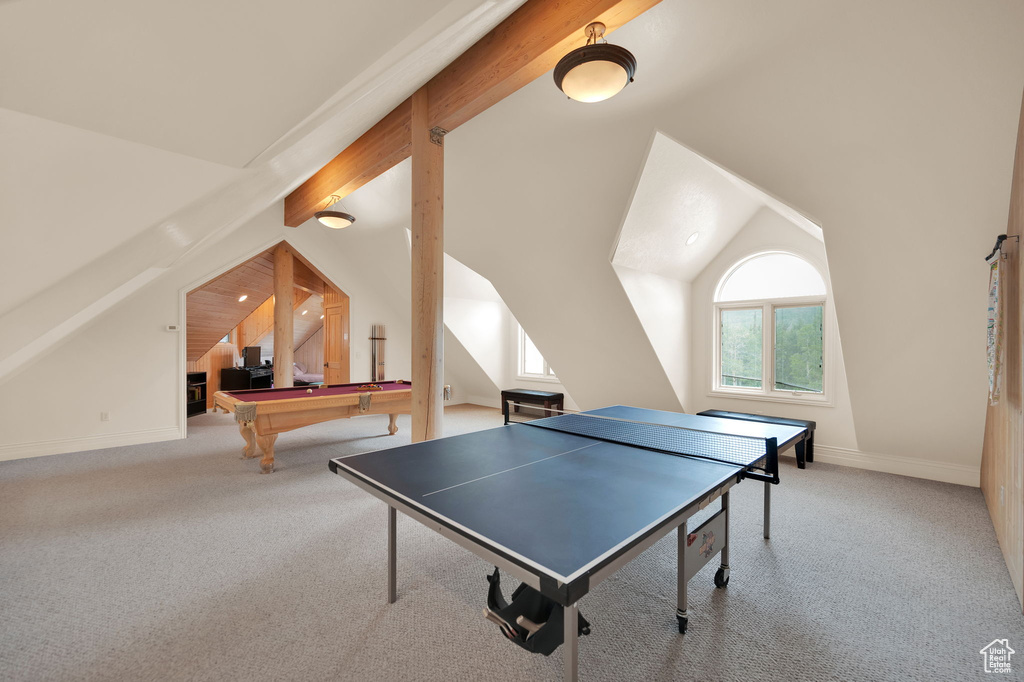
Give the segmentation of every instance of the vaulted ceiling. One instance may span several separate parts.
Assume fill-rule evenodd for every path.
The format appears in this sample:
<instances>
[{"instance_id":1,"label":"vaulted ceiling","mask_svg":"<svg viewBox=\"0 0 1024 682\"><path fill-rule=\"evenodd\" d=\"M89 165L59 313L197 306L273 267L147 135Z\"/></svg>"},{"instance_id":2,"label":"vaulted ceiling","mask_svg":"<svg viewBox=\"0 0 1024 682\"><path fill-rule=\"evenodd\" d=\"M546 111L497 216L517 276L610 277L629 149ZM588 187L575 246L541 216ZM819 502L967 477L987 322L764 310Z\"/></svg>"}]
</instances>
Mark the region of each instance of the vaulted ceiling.
<instances>
[{"instance_id":1,"label":"vaulted ceiling","mask_svg":"<svg viewBox=\"0 0 1024 682\"><path fill-rule=\"evenodd\" d=\"M449 4L448 0L375 0L371 2L304 0L231 3L185 0L169 3L103 0L85 3L56 0L37 0L30 2L5 2L0 10L0 62L11 66L0 71L0 107L194 158L237 168L244 167L387 54L390 49L420 29ZM23 66L31 54L31 69Z\"/></svg>"},{"instance_id":2,"label":"vaulted ceiling","mask_svg":"<svg viewBox=\"0 0 1024 682\"><path fill-rule=\"evenodd\" d=\"M245 340L250 346L269 336L268 345L272 345L274 253L271 248L190 291L186 298L187 324L187 360L195 361L208 351L225 336L265 304L268 310L267 321L253 338ZM294 292L295 310L294 343L297 348L323 324L320 320L325 282L300 260L294 260Z\"/></svg>"},{"instance_id":3,"label":"vaulted ceiling","mask_svg":"<svg viewBox=\"0 0 1024 682\"><path fill-rule=\"evenodd\" d=\"M163 5L110 0L85 5L67 0L0 2L0 64L0 104L0 221L6 246L30 257L10 259L0 274L0 379L36 358L212 240L242 226L274 204L519 6L523 0L299 0L285 4L264 1L242 5L191 1ZM73 218L54 219L50 209L73 209Z\"/></svg>"},{"instance_id":4,"label":"vaulted ceiling","mask_svg":"<svg viewBox=\"0 0 1024 682\"><path fill-rule=\"evenodd\" d=\"M984 275L963 254L991 249L991 236L1003 230L1024 66L1024 5L1016 1L920 0L848 2L813 0L665 1L613 35L636 54L640 70L625 94L595 107L568 102L544 76L446 137L446 245L453 256L489 278L538 344L550 348L581 397L608 402L616 382L590 369L623 347L632 349L621 375L663 382L664 372L649 355L608 261L615 236L643 191L646 151L656 129L792 205L823 225L851 377L850 386L863 447L880 452L972 448L971 437L951 443L945 432L922 438L933 422L983 422L982 343L964 331L983 319ZM249 3L234 14L193 1L167 5L111 0L85 4L64 0L0 1L0 63L0 113L0 227L10 256L0 270L0 381L116 305L255 220L421 86L521 4L520 0L352 0ZM399 166L345 200L360 219L324 258L374 258L372 233L408 223L408 174ZM514 285L525 267L551 277L574 304ZM917 391L915 413L908 420L900 396L881 400L877 377ZM646 214L659 221L674 210L654 206Z\"/></svg>"}]
</instances>

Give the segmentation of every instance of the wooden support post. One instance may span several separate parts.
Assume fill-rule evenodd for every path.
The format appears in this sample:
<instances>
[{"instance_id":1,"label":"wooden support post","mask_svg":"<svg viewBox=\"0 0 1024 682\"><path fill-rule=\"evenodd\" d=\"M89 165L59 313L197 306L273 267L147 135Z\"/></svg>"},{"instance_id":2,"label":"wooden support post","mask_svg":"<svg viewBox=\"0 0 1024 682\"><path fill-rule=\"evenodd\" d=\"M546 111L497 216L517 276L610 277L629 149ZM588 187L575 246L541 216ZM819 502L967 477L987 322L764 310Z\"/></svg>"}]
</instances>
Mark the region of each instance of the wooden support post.
<instances>
[{"instance_id":1,"label":"wooden support post","mask_svg":"<svg viewBox=\"0 0 1024 682\"><path fill-rule=\"evenodd\" d=\"M442 436L443 419L443 133L431 130L428 117L429 95L427 87L423 87L412 96L411 130L412 168L412 376L413 395L412 416L412 441L417 442Z\"/></svg>"},{"instance_id":2,"label":"wooden support post","mask_svg":"<svg viewBox=\"0 0 1024 682\"><path fill-rule=\"evenodd\" d=\"M293 387L294 367L294 312L293 308L294 286L294 263L292 251L286 244L279 244L274 251L274 387Z\"/></svg>"}]
</instances>

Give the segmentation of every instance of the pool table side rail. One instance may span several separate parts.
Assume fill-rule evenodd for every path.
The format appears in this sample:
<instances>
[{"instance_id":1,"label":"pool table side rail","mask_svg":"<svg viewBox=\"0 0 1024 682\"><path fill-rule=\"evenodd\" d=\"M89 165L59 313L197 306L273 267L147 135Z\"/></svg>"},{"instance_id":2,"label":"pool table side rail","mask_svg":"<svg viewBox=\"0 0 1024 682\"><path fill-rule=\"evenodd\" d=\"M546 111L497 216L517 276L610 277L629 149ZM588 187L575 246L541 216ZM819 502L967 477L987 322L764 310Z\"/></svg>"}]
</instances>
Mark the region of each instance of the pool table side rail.
<instances>
[{"instance_id":1,"label":"pool table side rail","mask_svg":"<svg viewBox=\"0 0 1024 682\"><path fill-rule=\"evenodd\" d=\"M370 406L366 411L359 408L359 396L365 393L352 393L328 396L317 396L313 395L297 398L258 402L255 430L258 435L267 435L289 431L313 424L361 415L382 414L410 414L412 406L411 386L407 389L366 392L372 395ZM237 404L253 404L218 391L214 396L214 411L219 407L226 413L234 411Z\"/></svg>"},{"instance_id":2,"label":"pool table side rail","mask_svg":"<svg viewBox=\"0 0 1024 682\"><path fill-rule=\"evenodd\" d=\"M359 396L367 394L371 395L371 406L385 402L407 400L411 394L411 383L408 388L383 391L369 391L357 392L334 395L318 395L316 391L310 394L295 398L260 401L247 401L236 397L227 392L219 391L214 394L214 408L219 406L226 411L234 411L234 406L241 403L257 402L260 406L259 414L292 411L297 407L310 404L309 401L316 399L317 409L354 403L358 406Z\"/></svg>"}]
</instances>

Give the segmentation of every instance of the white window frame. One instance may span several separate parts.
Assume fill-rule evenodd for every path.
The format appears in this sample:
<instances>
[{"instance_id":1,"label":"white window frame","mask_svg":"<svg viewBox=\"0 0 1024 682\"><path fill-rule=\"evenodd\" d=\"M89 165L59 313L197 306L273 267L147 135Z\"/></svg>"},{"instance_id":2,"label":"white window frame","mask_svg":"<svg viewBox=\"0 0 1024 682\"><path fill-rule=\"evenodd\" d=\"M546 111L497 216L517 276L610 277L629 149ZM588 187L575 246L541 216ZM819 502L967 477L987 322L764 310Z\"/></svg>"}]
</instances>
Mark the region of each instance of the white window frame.
<instances>
[{"instance_id":1,"label":"white window frame","mask_svg":"<svg viewBox=\"0 0 1024 682\"><path fill-rule=\"evenodd\" d=\"M833 369L835 365L833 350L834 324L829 311L829 298L827 293L822 295L720 302L712 301L712 332L711 388L708 394L713 396L799 404L833 406ZM775 310L781 308L822 305L822 393L775 390ZM762 308L762 384L761 388L749 387L724 386L721 382L721 316L723 310ZM723 285L735 271L754 258L770 254L783 253L800 258L822 273L809 258L789 251L772 250L759 252L734 263L720 280L714 291L714 299L718 298ZM828 289L827 279L822 275L822 280Z\"/></svg>"},{"instance_id":2,"label":"white window frame","mask_svg":"<svg viewBox=\"0 0 1024 682\"><path fill-rule=\"evenodd\" d=\"M525 355L527 334L521 325L519 325L518 344L518 352L517 377L521 379L553 383L560 383L547 361L542 355L544 374L528 373L525 370Z\"/></svg>"}]
</instances>

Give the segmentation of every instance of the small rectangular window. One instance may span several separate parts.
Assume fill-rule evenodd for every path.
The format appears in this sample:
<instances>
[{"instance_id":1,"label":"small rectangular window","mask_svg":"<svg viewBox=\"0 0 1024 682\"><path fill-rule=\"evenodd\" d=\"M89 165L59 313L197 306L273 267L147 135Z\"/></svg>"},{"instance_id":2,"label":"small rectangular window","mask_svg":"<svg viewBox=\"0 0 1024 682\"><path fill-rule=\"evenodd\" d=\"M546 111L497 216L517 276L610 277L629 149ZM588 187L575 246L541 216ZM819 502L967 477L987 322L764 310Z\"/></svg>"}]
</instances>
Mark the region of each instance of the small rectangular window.
<instances>
[{"instance_id":1,"label":"small rectangular window","mask_svg":"<svg viewBox=\"0 0 1024 682\"><path fill-rule=\"evenodd\" d=\"M530 338L520 326L520 351L519 376L526 378L542 378L552 380L557 379L553 371Z\"/></svg>"},{"instance_id":2,"label":"small rectangular window","mask_svg":"<svg viewBox=\"0 0 1024 682\"><path fill-rule=\"evenodd\" d=\"M721 386L761 388L763 383L762 345L763 341L762 316L762 308L749 309L722 309L721 314Z\"/></svg>"},{"instance_id":3,"label":"small rectangular window","mask_svg":"<svg viewBox=\"0 0 1024 682\"><path fill-rule=\"evenodd\" d=\"M780 391L822 393L823 384L822 305L781 307L775 309L774 374L774 389Z\"/></svg>"}]
</instances>

